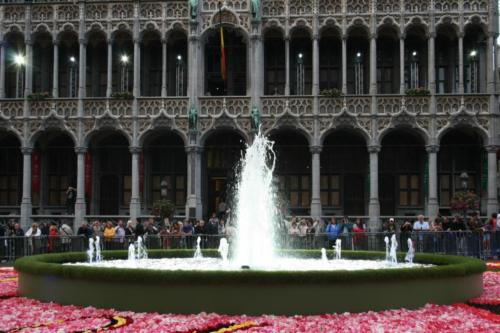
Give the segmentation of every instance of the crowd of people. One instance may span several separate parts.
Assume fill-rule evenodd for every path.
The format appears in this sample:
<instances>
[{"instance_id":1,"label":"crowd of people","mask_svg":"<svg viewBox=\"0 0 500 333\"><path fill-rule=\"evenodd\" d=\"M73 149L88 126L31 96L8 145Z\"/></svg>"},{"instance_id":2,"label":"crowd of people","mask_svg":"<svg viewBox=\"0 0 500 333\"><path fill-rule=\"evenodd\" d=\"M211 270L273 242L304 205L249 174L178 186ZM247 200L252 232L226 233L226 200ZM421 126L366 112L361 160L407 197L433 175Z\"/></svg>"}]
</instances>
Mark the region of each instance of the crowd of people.
<instances>
[{"instance_id":1,"label":"crowd of people","mask_svg":"<svg viewBox=\"0 0 500 333\"><path fill-rule=\"evenodd\" d=\"M202 248L217 248L220 238L225 237L229 243L233 242L236 235L236 227L230 223L226 223L226 214L211 214L207 222L202 219L163 219L103 220L98 219L83 223L77 230L73 230L70 223L42 222L40 224L34 223L25 231L14 219L5 225L0 225L0 237L14 238L0 246L0 259L8 244L18 257L20 251L26 253L23 247L27 247L28 254L34 253L79 250L86 245L89 238L99 236L105 249L124 249L140 235L149 248L181 248L192 249L196 244L195 239L200 235ZM383 235L399 234L400 249L405 249L406 239L414 237L417 250L431 250L437 252L443 251L444 244L452 237L458 241L457 246L467 246L463 243L464 236L453 236L453 231L458 234L472 231L474 235L479 237L484 249L496 253L500 241L496 231L500 231L500 214L493 214L489 220L483 222L476 214L465 219L459 216L452 217L438 216L430 221L420 215L413 221L407 218L400 221L390 218L383 223ZM278 241L282 247L297 248L331 248L339 237L349 249L369 249L369 239L365 219L344 217L325 220L293 216L289 219L285 219L281 230L278 234ZM23 242L15 238L23 238Z\"/></svg>"}]
</instances>

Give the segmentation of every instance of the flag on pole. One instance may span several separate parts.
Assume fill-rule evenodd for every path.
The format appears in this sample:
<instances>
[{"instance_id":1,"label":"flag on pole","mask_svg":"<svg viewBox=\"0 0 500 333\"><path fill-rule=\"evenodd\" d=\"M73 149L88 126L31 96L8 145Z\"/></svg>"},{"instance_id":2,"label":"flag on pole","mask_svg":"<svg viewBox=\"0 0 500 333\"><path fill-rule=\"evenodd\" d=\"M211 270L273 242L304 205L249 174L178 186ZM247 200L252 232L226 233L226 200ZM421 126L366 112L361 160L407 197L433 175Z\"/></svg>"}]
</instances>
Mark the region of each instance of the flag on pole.
<instances>
[{"instance_id":1,"label":"flag on pole","mask_svg":"<svg viewBox=\"0 0 500 333\"><path fill-rule=\"evenodd\" d=\"M220 43L221 55L220 64L221 76L224 82L226 81L226 59L224 41L224 30L221 22L220 24ZM221 14L219 14L220 19L221 18Z\"/></svg>"}]
</instances>

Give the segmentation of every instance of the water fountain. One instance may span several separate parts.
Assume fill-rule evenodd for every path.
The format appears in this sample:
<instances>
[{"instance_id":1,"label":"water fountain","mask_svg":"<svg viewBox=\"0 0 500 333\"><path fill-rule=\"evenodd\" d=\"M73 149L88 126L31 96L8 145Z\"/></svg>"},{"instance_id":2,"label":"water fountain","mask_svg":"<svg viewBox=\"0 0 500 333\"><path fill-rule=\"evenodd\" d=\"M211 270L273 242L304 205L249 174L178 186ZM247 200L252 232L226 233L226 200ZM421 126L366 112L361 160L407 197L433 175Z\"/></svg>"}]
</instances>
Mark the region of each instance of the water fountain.
<instances>
[{"instance_id":1,"label":"water fountain","mask_svg":"<svg viewBox=\"0 0 500 333\"><path fill-rule=\"evenodd\" d=\"M224 263L227 263L228 259L229 247L229 245L226 238L221 238L218 250Z\"/></svg>"},{"instance_id":2,"label":"water fountain","mask_svg":"<svg viewBox=\"0 0 500 333\"><path fill-rule=\"evenodd\" d=\"M95 243L94 242L95 250L95 261L96 263L100 263L102 261L101 248L100 237L98 236L96 236Z\"/></svg>"},{"instance_id":3,"label":"water fountain","mask_svg":"<svg viewBox=\"0 0 500 333\"><path fill-rule=\"evenodd\" d=\"M89 247L87 251L87 254L88 262L91 263L94 261L94 255L95 251L94 244L94 240L95 239L91 238L89 240Z\"/></svg>"},{"instance_id":4,"label":"water fountain","mask_svg":"<svg viewBox=\"0 0 500 333\"><path fill-rule=\"evenodd\" d=\"M191 250L156 250L152 259L136 260L132 266L126 259L126 251L112 253L118 259L99 262L101 255L100 240L97 236L94 245L95 262L69 262L77 256L63 253L40 258L30 257L15 268L20 271L19 295L69 304L90 305L140 311L155 311L185 313L211 312L249 314L287 314L379 310L391 308L413 308L422 306L428 302L450 304L480 295L482 287L481 273L478 268L464 276L465 269L456 269L456 277L445 266L446 256L440 257L438 266L416 263L397 263L396 253L398 245L395 234L385 239L387 260L383 260L384 253L347 251L342 252L340 238L334 246L336 260L328 260L326 248L321 251L321 259L316 251L288 251L275 249L274 228L279 223L272 180L275 160L271 142L259 133L254 139L241 163L241 173L238 178L234 221L237 227L235 243L231 243L232 256L228 257L227 242L221 241L218 252L209 248L201 251L202 239L198 236L194 258ZM144 257L141 239L137 245L128 249L133 258ZM419 254L418 258L431 264L434 258ZM421 273L413 275L411 271L400 274L400 268L410 268ZM33 261L37 261L36 269L26 268ZM447 275L436 280L442 268ZM457 265L457 258L448 261L450 265ZM380 296L391 293L390 301ZM471 265L468 257L461 265ZM165 302L165 299L176 299L176 302ZM139 269L130 275L130 269ZM334 298L343 302L330 302ZM46 274L42 269L45 264L47 268ZM410 298L406 290L412 290ZM482 267L481 261L475 267ZM371 273L375 268L381 271ZM49 287L50 293L44 292Z\"/></svg>"},{"instance_id":5,"label":"water fountain","mask_svg":"<svg viewBox=\"0 0 500 333\"><path fill-rule=\"evenodd\" d=\"M201 250L201 245L200 247L201 242L201 238L199 235L197 238L196 244L197 242L196 249L194 255L194 259L202 259L203 257Z\"/></svg>"},{"instance_id":6,"label":"water fountain","mask_svg":"<svg viewBox=\"0 0 500 333\"><path fill-rule=\"evenodd\" d=\"M392 264L397 264L397 253L398 243L396 239L396 235L394 233L391 237L391 243L389 255L389 262Z\"/></svg>"},{"instance_id":7,"label":"water fountain","mask_svg":"<svg viewBox=\"0 0 500 333\"><path fill-rule=\"evenodd\" d=\"M415 250L413 244L413 242L411 238L408 238L407 242L408 246L408 251L405 257L405 261L411 264L413 264L414 254L415 256Z\"/></svg>"},{"instance_id":8,"label":"water fountain","mask_svg":"<svg viewBox=\"0 0 500 333\"><path fill-rule=\"evenodd\" d=\"M390 261L389 256L389 251L390 247L389 242L389 237L387 236L384 237L385 247L385 259L388 263Z\"/></svg>"},{"instance_id":9,"label":"water fountain","mask_svg":"<svg viewBox=\"0 0 500 333\"><path fill-rule=\"evenodd\" d=\"M148 259L148 256L147 249L144 244L141 236L139 236L136 242L130 244L128 250L128 261L130 262L134 262L135 260L139 260Z\"/></svg>"},{"instance_id":10,"label":"water fountain","mask_svg":"<svg viewBox=\"0 0 500 333\"><path fill-rule=\"evenodd\" d=\"M337 240L336 238L335 245L333 247L335 255L335 259L338 260L342 259L341 258L341 243L342 243L340 238L338 238Z\"/></svg>"},{"instance_id":11,"label":"water fountain","mask_svg":"<svg viewBox=\"0 0 500 333\"><path fill-rule=\"evenodd\" d=\"M321 259L323 263L328 263L328 259L327 257L326 250L325 248L321 248Z\"/></svg>"}]
</instances>

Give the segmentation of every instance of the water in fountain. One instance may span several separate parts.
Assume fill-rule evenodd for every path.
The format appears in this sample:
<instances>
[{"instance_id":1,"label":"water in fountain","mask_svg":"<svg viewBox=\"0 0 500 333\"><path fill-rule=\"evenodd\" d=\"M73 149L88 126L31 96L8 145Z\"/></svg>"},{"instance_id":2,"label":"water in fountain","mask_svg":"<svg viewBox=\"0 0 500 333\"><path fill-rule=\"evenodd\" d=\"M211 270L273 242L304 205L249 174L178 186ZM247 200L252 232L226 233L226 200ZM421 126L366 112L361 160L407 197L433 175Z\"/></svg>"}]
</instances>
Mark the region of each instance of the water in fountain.
<instances>
[{"instance_id":1,"label":"water in fountain","mask_svg":"<svg viewBox=\"0 0 500 333\"><path fill-rule=\"evenodd\" d=\"M228 259L229 246L228 242L226 238L221 238L220 243L218 250L224 263L226 263Z\"/></svg>"},{"instance_id":2,"label":"water in fountain","mask_svg":"<svg viewBox=\"0 0 500 333\"><path fill-rule=\"evenodd\" d=\"M389 237L387 236L384 237L385 247L386 253L385 260L389 262L390 261L389 258L389 251L390 247L389 242Z\"/></svg>"},{"instance_id":3,"label":"water in fountain","mask_svg":"<svg viewBox=\"0 0 500 333\"><path fill-rule=\"evenodd\" d=\"M337 260L340 260L341 258L341 239L336 239L335 244L333 247L335 255L335 259Z\"/></svg>"},{"instance_id":4,"label":"water in fountain","mask_svg":"<svg viewBox=\"0 0 500 333\"><path fill-rule=\"evenodd\" d=\"M95 262L99 263L100 262L102 261L101 248L100 237L98 236L96 236L95 243L94 242L95 252Z\"/></svg>"},{"instance_id":5,"label":"water in fountain","mask_svg":"<svg viewBox=\"0 0 500 333\"><path fill-rule=\"evenodd\" d=\"M194 255L194 259L199 259L203 258L203 255L202 255L200 243L201 243L201 237L200 238L198 235L197 240L196 250Z\"/></svg>"},{"instance_id":6,"label":"water in fountain","mask_svg":"<svg viewBox=\"0 0 500 333\"><path fill-rule=\"evenodd\" d=\"M143 240L141 236L139 236L137 240L137 259L147 259L148 257L147 249L146 248L144 244Z\"/></svg>"},{"instance_id":7,"label":"water in fountain","mask_svg":"<svg viewBox=\"0 0 500 333\"><path fill-rule=\"evenodd\" d=\"M88 262L91 263L94 261L94 255L95 251L94 246L94 240L95 239L91 238L89 240L89 247L87 251Z\"/></svg>"},{"instance_id":8,"label":"water in fountain","mask_svg":"<svg viewBox=\"0 0 500 333\"><path fill-rule=\"evenodd\" d=\"M272 265L275 260L274 226L277 222L277 210L275 202L275 193L273 185L273 172L275 164L275 155L273 151L273 142L269 141L259 130L251 145L247 147L245 155L241 162L241 171L239 175L236 198L236 220L237 230L235 254L235 262L242 266L261 267Z\"/></svg>"},{"instance_id":9,"label":"water in fountain","mask_svg":"<svg viewBox=\"0 0 500 333\"><path fill-rule=\"evenodd\" d=\"M408 247L408 251L405 257L405 261L411 264L413 264L413 260L415 253L415 252L412 239L410 238L409 237L407 241Z\"/></svg>"},{"instance_id":10,"label":"water in fountain","mask_svg":"<svg viewBox=\"0 0 500 333\"><path fill-rule=\"evenodd\" d=\"M397 255L396 253L398 245L395 234L394 233L391 237L391 243L389 257L390 260L389 261L393 264L397 264Z\"/></svg>"},{"instance_id":11,"label":"water in fountain","mask_svg":"<svg viewBox=\"0 0 500 333\"><path fill-rule=\"evenodd\" d=\"M327 254L326 255L326 250L325 248L321 248L321 260L325 263L329 262L328 261Z\"/></svg>"},{"instance_id":12,"label":"water in fountain","mask_svg":"<svg viewBox=\"0 0 500 333\"><path fill-rule=\"evenodd\" d=\"M136 257L135 251L135 247L134 243L130 243L128 250L128 260L131 261L135 261Z\"/></svg>"}]
</instances>

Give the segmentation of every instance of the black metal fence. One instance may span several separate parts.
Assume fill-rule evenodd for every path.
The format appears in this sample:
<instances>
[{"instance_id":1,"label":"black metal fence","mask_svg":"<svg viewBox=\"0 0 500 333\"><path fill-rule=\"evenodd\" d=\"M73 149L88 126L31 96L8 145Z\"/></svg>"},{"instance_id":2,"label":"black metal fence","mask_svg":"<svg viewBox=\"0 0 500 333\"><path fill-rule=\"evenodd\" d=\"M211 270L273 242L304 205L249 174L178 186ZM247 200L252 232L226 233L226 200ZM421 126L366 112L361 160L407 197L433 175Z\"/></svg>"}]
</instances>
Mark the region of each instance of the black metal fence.
<instances>
[{"instance_id":1,"label":"black metal fence","mask_svg":"<svg viewBox=\"0 0 500 333\"><path fill-rule=\"evenodd\" d=\"M398 251L408 251L408 238L412 239L416 252L420 252L471 256L485 259L500 257L500 231L494 232L479 232L466 231L462 232L423 232L397 233ZM23 256L38 254L77 251L85 251L88 247L88 239L82 236L41 236L39 237L0 237L0 261L9 262ZM279 248L302 249L310 249L331 248L337 238L342 239L342 248L346 250L360 250L385 251L385 236L390 238L392 234L381 232L377 233L356 233L342 234L337 237L321 234L292 235L288 234L278 235L276 241ZM196 247L197 239L199 236L201 248L217 248L223 235L144 235L144 243L148 249L192 249ZM102 238L101 245L103 250L111 250L128 249L129 244L135 241L135 236L118 238ZM228 240L231 244L232 240L229 236Z\"/></svg>"}]
</instances>

